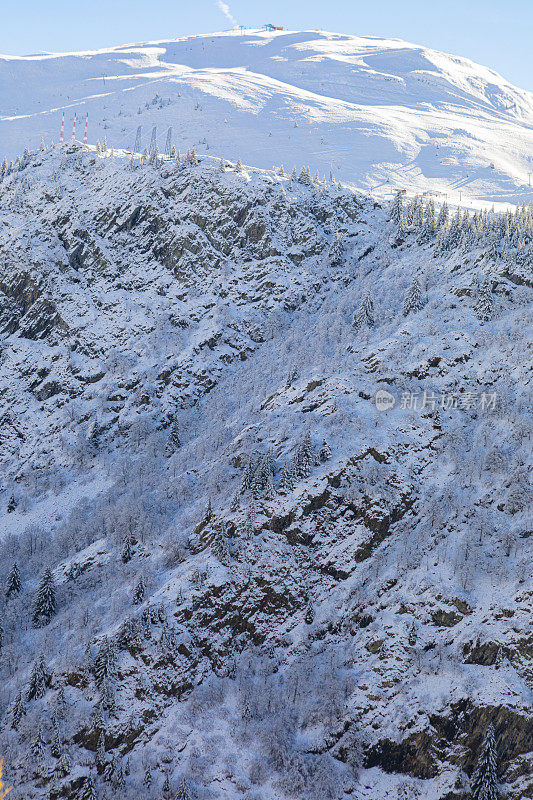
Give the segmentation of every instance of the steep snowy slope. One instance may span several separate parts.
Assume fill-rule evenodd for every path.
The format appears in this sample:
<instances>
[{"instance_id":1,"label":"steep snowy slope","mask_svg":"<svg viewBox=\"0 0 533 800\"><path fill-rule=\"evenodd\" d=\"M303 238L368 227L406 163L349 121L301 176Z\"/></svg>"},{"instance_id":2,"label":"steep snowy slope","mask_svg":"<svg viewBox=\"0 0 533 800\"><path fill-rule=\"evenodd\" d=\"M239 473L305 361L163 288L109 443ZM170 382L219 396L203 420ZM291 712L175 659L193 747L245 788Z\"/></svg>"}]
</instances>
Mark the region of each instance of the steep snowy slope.
<instances>
[{"instance_id":1,"label":"steep snowy slope","mask_svg":"<svg viewBox=\"0 0 533 800\"><path fill-rule=\"evenodd\" d=\"M7 779L24 798L193 798L197 800L354 800L460 800L468 789L484 735L495 726L497 774L506 798L521 800L533 792L530 480L530 342L533 242L532 208L522 208L514 215L452 215L418 201L389 211L335 184L316 184L305 171L297 179L211 160L141 164L78 146L37 153L3 179L0 272L1 569L0 742Z\"/></svg>"},{"instance_id":2,"label":"steep snowy slope","mask_svg":"<svg viewBox=\"0 0 533 800\"><path fill-rule=\"evenodd\" d=\"M164 149L167 127L172 126L174 143L183 150L195 145L201 153L211 149L266 169L284 163L287 169L304 161L316 170L384 196L395 188L446 193L450 201L519 203L533 198L528 175L533 169L533 96L516 88L489 69L468 61L404 42L317 32L247 32L243 35L232 32L120 47L109 50L44 56L0 57L0 151L12 159L26 145L37 149L41 138L58 141L62 112L66 111L66 138L71 136L74 112L78 119L77 139L82 139L85 116L89 112L89 143L106 136L110 147L132 149L139 124L143 130L143 146L149 142L153 125L157 125L159 148Z\"/></svg>"}]
</instances>

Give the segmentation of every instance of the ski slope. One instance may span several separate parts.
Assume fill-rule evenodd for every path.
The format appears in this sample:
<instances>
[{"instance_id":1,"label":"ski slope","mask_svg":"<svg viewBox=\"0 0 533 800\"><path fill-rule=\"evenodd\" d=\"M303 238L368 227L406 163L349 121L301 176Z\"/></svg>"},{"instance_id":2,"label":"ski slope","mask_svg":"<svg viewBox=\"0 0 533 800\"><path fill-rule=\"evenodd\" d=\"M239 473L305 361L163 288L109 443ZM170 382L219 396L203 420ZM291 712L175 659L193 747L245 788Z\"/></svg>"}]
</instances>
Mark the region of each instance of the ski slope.
<instances>
[{"instance_id":1,"label":"ski slope","mask_svg":"<svg viewBox=\"0 0 533 800\"><path fill-rule=\"evenodd\" d=\"M41 139L58 141L63 110L65 114L65 138L71 138L74 112L78 120L76 138L82 139L85 116L89 113L88 142L106 137L109 147L133 149L137 127L141 124L143 146L149 142L153 125L157 126L158 146L163 150L169 125L173 128L173 143L183 151L193 146L200 152L237 159L264 169L283 164L286 170L308 162L312 169L384 198L400 187L411 193L432 192L454 204L490 206L494 203L521 203L533 200L529 174L533 171L533 95L513 86L495 72L473 62L394 39L351 36L316 31L272 32L249 30L242 33L234 31L85 52L10 57L0 55L0 153L14 159L26 146L36 149Z\"/></svg>"}]
</instances>

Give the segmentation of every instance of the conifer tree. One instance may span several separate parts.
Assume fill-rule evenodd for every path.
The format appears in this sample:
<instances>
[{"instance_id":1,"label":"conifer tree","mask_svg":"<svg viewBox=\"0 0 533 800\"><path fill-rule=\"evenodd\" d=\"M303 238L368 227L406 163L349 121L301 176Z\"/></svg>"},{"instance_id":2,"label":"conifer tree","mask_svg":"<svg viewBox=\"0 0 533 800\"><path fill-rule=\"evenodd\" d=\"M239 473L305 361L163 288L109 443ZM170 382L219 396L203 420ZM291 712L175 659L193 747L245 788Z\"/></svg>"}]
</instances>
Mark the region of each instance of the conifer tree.
<instances>
[{"instance_id":1,"label":"conifer tree","mask_svg":"<svg viewBox=\"0 0 533 800\"><path fill-rule=\"evenodd\" d=\"M497 800L498 796L497 765L497 759L493 725L490 725L487 730L471 781L471 794L472 800Z\"/></svg>"},{"instance_id":2,"label":"conifer tree","mask_svg":"<svg viewBox=\"0 0 533 800\"><path fill-rule=\"evenodd\" d=\"M416 313L422 309L424 304L423 302L421 289L418 281L415 277L410 287L405 298L403 308L403 315L407 316L412 313Z\"/></svg>"},{"instance_id":3,"label":"conifer tree","mask_svg":"<svg viewBox=\"0 0 533 800\"><path fill-rule=\"evenodd\" d=\"M395 226L399 228L402 224L403 212L403 191L397 191L393 199L390 207L389 216L390 220Z\"/></svg>"},{"instance_id":4,"label":"conifer tree","mask_svg":"<svg viewBox=\"0 0 533 800\"><path fill-rule=\"evenodd\" d=\"M81 790L78 796L80 800L97 800L97 794L95 782L93 777L90 775L85 778Z\"/></svg>"},{"instance_id":5,"label":"conifer tree","mask_svg":"<svg viewBox=\"0 0 533 800\"><path fill-rule=\"evenodd\" d=\"M166 445L166 452L170 455L176 452L181 446L181 441L179 433L179 428L178 424L175 419L172 423Z\"/></svg>"},{"instance_id":6,"label":"conifer tree","mask_svg":"<svg viewBox=\"0 0 533 800\"><path fill-rule=\"evenodd\" d=\"M373 301L371 296L368 292L363 298L359 307L353 318L353 324L355 328L360 328L364 326L372 327L374 324L374 310Z\"/></svg>"},{"instance_id":7,"label":"conifer tree","mask_svg":"<svg viewBox=\"0 0 533 800\"><path fill-rule=\"evenodd\" d=\"M145 766L142 784L149 790L152 784L153 780L152 773L150 764L149 763Z\"/></svg>"},{"instance_id":8,"label":"conifer tree","mask_svg":"<svg viewBox=\"0 0 533 800\"><path fill-rule=\"evenodd\" d=\"M16 509L18 504L14 494L12 494L8 502L7 509L7 513L12 513Z\"/></svg>"},{"instance_id":9,"label":"conifer tree","mask_svg":"<svg viewBox=\"0 0 533 800\"><path fill-rule=\"evenodd\" d=\"M56 613L56 592L55 583L51 569L47 567L42 576L34 600L32 620L35 627L40 627L49 623L50 619Z\"/></svg>"},{"instance_id":10,"label":"conifer tree","mask_svg":"<svg viewBox=\"0 0 533 800\"><path fill-rule=\"evenodd\" d=\"M331 457L332 451L330 446L326 440L324 440L319 453L319 457L321 462L327 462Z\"/></svg>"},{"instance_id":11,"label":"conifer tree","mask_svg":"<svg viewBox=\"0 0 533 800\"><path fill-rule=\"evenodd\" d=\"M13 729L17 729L19 724L26 712L23 696L21 691L19 690L14 701L11 713L11 726Z\"/></svg>"},{"instance_id":12,"label":"conifer tree","mask_svg":"<svg viewBox=\"0 0 533 800\"><path fill-rule=\"evenodd\" d=\"M98 741L97 748L95 756L95 765L98 773L102 774L105 767L107 761L105 745L105 736L103 731L101 731Z\"/></svg>"},{"instance_id":13,"label":"conifer tree","mask_svg":"<svg viewBox=\"0 0 533 800\"><path fill-rule=\"evenodd\" d=\"M208 504L204 513L203 522L207 523L211 520L213 516L213 512L211 498L209 498L208 503Z\"/></svg>"},{"instance_id":14,"label":"conifer tree","mask_svg":"<svg viewBox=\"0 0 533 800\"><path fill-rule=\"evenodd\" d=\"M53 731L51 745L51 751L52 755L56 758L60 758L63 752L63 744L60 730L58 724L56 723Z\"/></svg>"},{"instance_id":15,"label":"conifer tree","mask_svg":"<svg viewBox=\"0 0 533 800\"><path fill-rule=\"evenodd\" d=\"M30 678L27 695L27 700L35 699L39 699L44 696L45 693L50 681L50 676L47 670L43 654L40 654L34 665L34 667Z\"/></svg>"},{"instance_id":16,"label":"conifer tree","mask_svg":"<svg viewBox=\"0 0 533 800\"><path fill-rule=\"evenodd\" d=\"M7 579L6 590L6 596L8 597L14 594L19 594L22 587L18 565L16 562L14 562L11 569Z\"/></svg>"},{"instance_id":17,"label":"conifer tree","mask_svg":"<svg viewBox=\"0 0 533 800\"><path fill-rule=\"evenodd\" d=\"M337 231L331 244L328 255L329 262L332 267L338 267L342 265L344 260L344 254L343 235Z\"/></svg>"},{"instance_id":18,"label":"conifer tree","mask_svg":"<svg viewBox=\"0 0 533 800\"><path fill-rule=\"evenodd\" d=\"M132 600L135 605L139 605L142 604L145 598L146 590L144 579L142 573L135 587Z\"/></svg>"},{"instance_id":19,"label":"conifer tree","mask_svg":"<svg viewBox=\"0 0 533 800\"><path fill-rule=\"evenodd\" d=\"M188 783L185 778L182 778L178 787L176 796L176 800L191 800L191 794Z\"/></svg>"},{"instance_id":20,"label":"conifer tree","mask_svg":"<svg viewBox=\"0 0 533 800\"><path fill-rule=\"evenodd\" d=\"M44 138L42 137L41 136L40 148L40 152L42 152L46 149L45 146Z\"/></svg>"},{"instance_id":21,"label":"conifer tree","mask_svg":"<svg viewBox=\"0 0 533 800\"><path fill-rule=\"evenodd\" d=\"M164 798L168 799L171 795L171 790L169 773L168 770L165 774L165 778L163 784L162 790Z\"/></svg>"},{"instance_id":22,"label":"conifer tree","mask_svg":"<svg viewBox=\"0 0 533 800\"><path fill-rule=\"evenodd\" d=\"M133 556L132 543L131 535L128 533L124 536L123 540L121 552L121 558L123 563L127 563L131 560Z\"/></svg>"},{"instance_id":23,"label":"conifer tree","mask_svg":"<svg viewBox=\"0 0 533 800\"><path fill-rule=\"evenodd\" d=\"M31 746L31 752L33 756L38 763L42 761L45 754L46 744L43 736L42 727L40 723L39 723L32 737Z\"/></svg>"},{"instance_id":24,"label":"conifer tree","mask_svg":"<svg viewBox=\"0 0 533 800\"><path fill-rule=\"evenodd\" d=\"M475 310L478 317L481 321L487 321L491 319L493 314L493 305L494 307L492 292L492 281L489 275L485 275L481 283Z\"/></svg>"},{"instance_id":25,"label":"conifer tree","mask_svg":"<svg viewBox=\"0 0 533 800\"><path fill-rule=\"evenodd\" d=\"M94 675L97 686L101 688L105 679L114 679L116 672L116 667L117 657L114 642L104 635L101 640L94 663Z\"/></svg>"},{"instance_id":26,"label":"conifer tree","mask_svg":"<svg viewBox=\"0 0 533 800\"><path fill-rule=\"evenodd\" d=\"M235 166L235 172L240 173L244 172L243 171L243 166L240 157L239 157Z\"/></svg>"}]
</instances>

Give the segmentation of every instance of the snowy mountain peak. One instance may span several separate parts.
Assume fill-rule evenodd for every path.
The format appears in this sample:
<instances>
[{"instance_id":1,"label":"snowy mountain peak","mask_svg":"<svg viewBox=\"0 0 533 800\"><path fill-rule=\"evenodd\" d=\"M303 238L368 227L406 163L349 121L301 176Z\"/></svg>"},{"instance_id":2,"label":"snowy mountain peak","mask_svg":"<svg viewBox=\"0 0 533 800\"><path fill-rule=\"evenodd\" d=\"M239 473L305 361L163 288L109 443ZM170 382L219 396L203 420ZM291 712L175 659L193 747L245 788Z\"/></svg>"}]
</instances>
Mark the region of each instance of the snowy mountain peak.
<instances>
[{"instance_id":1,"label":"snowy mountain peak","mask_svg":"<svg viewBox=\"0 0 533 800\"><path fill-rule=\"evenodd\" d=\"M532 198L528 177L533 139L533 95L512 86L495 72L470 61L397 40L353 36L313 31L255 31L216 33L86 52L0 58L0 136L6 155L14 158L22 141L35 150L41 138L58 140L63 111L66 118L66 139L71 136L75 111L78 119L77 138L82 139L85 116L89 113L88 140L93 143L106 136L111 147L133 149L139 125L143 147L150 141L154 125L160 149L164 149L168 127L172 127L171 140L183 150L194 145L201 151L210 149L267 169L274 164L310 164L312 172L331 173L353 186L371 189L377 196L390 196L395 188L405 188L410 192L432 192L453 202L491 205L495 202L521 203Z\"/></svg>"}]
</instances>

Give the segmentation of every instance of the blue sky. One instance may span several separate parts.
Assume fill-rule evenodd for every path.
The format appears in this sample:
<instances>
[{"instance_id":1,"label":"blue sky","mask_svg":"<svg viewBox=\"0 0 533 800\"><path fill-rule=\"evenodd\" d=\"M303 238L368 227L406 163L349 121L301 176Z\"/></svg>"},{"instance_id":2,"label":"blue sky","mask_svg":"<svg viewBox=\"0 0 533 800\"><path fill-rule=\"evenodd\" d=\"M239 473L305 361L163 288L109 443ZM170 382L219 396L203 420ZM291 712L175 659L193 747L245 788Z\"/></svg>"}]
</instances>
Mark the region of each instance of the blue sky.
<instances>
[{"instance_id":1,"label":"blue sky","mask_svg":"<svg viewBox=\"0 0 533 800\"><path fill-rule=\"evenodd\" d=\"M256 28L269 21L293 29L321 28L346 33L394 36L441 50L465 56L495 69L515 84L533 91L533 64L529 56L533 29L533 0L390 0L268 0L228 0L231 14L239 24ZM169 38L224 29L231 25L214 0L162 0L154 4L141 0L93 0L83 4L69 0L26 0L23 7L13 1L4 4L0 29L0 54L24 54L48 51L93 49L137 41Z\"/></svg>"}]
</instances>

